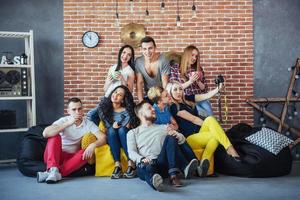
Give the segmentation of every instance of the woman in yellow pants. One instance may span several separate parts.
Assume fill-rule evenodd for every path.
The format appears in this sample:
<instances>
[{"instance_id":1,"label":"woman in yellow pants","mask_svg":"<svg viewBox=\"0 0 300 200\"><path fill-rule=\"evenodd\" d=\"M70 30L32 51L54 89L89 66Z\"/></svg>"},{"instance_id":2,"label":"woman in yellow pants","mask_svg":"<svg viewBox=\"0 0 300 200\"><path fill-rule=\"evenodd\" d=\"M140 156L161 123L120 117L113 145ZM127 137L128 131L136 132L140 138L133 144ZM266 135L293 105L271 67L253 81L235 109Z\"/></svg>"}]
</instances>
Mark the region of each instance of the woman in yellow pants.
<instances>
[{"instance_id":1,"label":"woman in yellow pants","mask_svg":"<svg viewBox=\"0 0 300 200\"><path fill-rule=\"evenodd\" d=\"M200 148L204 148L204 152L201 161L200 166L202 169L200 176L202 177L206 176L209 166L209 161L219 144L220 144L226 149L228 154L233 157L237 161L241 161L238 154L230 142L224 131L220 125L214 117L210 116L203 120L198 116L198 112L194 103L208 99L214 96L222 87L222 83L215 89L204 94L192 95L184 95L182 85L178 82L170 82L166 88L168 92L171 96L173 102L170 107L170 112L177 122L179 127L180 132L185 135L190 146L194 149Z\"/></svg>"}]
</instances>

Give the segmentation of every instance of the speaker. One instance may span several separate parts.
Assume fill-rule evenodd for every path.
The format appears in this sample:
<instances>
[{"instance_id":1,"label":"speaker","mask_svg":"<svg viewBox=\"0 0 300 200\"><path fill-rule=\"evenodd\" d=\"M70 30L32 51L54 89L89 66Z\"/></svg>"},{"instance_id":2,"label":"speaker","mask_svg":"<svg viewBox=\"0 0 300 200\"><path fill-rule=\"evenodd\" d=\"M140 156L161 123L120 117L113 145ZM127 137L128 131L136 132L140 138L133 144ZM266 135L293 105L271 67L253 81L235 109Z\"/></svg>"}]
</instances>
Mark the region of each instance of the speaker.
<instances>
[{"instance_id":1,"label":"speaker","mask_svg":"<svg viewBox=\"0 0 300 200\"><path fill-rule=\"evenodd\" d=\"M7 96L5 97L14 96L29 96L30 94L30 83L29 79L28 68L18 68L11 67L7 68L0 68L0 96Z\"/></svg>"},{"instance_id":2,"label":"speaker","mask_svg":"<svg viewBox=\"0 0 300 200\"><path fill-rule=\"evenodd\" d=\"M16 128L16 111L14 110L0 110L0 129L11 129Z\"/></svg>"}]
</instances>

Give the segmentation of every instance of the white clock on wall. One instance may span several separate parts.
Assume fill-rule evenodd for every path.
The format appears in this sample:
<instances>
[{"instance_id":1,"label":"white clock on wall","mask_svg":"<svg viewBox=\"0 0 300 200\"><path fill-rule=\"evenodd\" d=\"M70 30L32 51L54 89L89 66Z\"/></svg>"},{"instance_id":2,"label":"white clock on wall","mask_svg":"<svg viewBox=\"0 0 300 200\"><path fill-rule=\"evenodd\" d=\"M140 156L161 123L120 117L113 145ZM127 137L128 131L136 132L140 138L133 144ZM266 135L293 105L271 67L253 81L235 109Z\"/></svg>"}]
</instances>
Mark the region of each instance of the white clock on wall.
<instances>
[{"instance_id":1,"label":"white clock on wall","mask_svg":"<svg viewBox=\"0 0 300 200\"><path fill-rule=\"evenodd\" d=\"M83 35L82 37L82 41L84 45L85 46L89 48L93 48L97 46L100 40L100 37L97 32L91 31L86 31Z\"/></svg>"}]
</instances>

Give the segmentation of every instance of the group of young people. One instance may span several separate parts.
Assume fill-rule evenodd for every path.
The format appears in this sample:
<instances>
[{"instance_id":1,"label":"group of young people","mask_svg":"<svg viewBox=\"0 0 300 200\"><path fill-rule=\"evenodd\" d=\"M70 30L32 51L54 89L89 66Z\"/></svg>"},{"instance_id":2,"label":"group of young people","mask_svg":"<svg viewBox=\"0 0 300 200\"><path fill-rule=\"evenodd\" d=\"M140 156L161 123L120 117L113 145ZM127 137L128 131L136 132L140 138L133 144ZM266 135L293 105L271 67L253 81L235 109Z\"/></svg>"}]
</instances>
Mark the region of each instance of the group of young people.
<instances>
[{"instance_id":1,"label":"group of young people","mask_svg":"<svg viewBox=\"0 0 300 200\"><path fill-rule=\"evenodd\" d=\"M69 116L61 118L45 129L43 134L48 140L44 156L44 160L47 165L47 171L37 173L38 182L54 183L86 164L88 159L92 157L96 147L106 144L110 145L110 150L115 163L115 167L111 179L138 177L146 182L153 188L160 191L163 187L163 178L169 177L171 185L178 187L182 186L181 177L188 178L194 175L206 177L210 164L210 160L219 143L225 148L229 156L237 162L241 160L238 154L230 142L219 123L213 116L212 108L208 100L221 90L223 86L222 82L214 89L209 92L204 74L199 62L199 51L196 47L191 45L184 49L180 62L170 66L170 62L163 54L156 52L156 43L152 37L147 36L141 40L141 46L142 56L134 60L134 49L129 45L123 46L119 51L117 64L110 67L104 86L105 94L96 108L89 111L86 119L83 112L82 102L77 98L71 98L68 102L68 112ZM94 134L98 140L88 145L85 150L81 149L80 142L86 132ZM128 167L123 175L120 157L121 148L123 149L128 159ZM192 150L200 148L204 149L202 157L199 161ZM98 126L100 121L103 121L107 130L106 134L100 132ZM135 82L138 101L137 106L132 95Z\"/></svg>"}]
</instances>

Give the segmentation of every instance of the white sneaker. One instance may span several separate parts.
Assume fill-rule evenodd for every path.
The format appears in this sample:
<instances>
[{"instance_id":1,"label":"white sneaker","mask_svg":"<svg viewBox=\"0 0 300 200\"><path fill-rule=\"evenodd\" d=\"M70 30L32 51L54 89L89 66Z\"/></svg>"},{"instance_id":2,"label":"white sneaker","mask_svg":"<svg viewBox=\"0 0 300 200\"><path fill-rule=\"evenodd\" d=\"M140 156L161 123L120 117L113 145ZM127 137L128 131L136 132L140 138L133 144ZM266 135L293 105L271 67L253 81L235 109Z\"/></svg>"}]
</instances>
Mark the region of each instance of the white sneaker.
<instances>
[{"instance_id":1,"label":"white sneaker","mask_svg":"<svg viewBox=\"0 0 300 200\"><path fill-rule=\"evenodd\" d=\"M198 160L196 159L192 159L189 164L185 167L184 172L184 178L187 179L191 178L193 174L196 170L198 165Z\"/></svg>"},{"instance_id":2,"label":"white sneaker","mask_svg":"<svg viewBox=\"0 0 300 200\"><path fill-rule=\"evenodd\" d=\"M62 178L61 173L59 173L59 171L57 167L52 167L50 168L48 173L49 173L48 177L46 179L46 183L48 184L55 183L61 180Z\"/></svg>"},{"instance_id":3,"label":"white sneaker","mask_svg":"<svg viewBox=\"0 0 300 200\"><path fill-rule=\"evenodd\" d=\"M164 188L163 183L163 178L158 174L154 174L152 177L152 185L155 190L159 191L163 191Z\"/></svg>"},{"instance_id":4,"label":"white sneaker","mask_svg":"<svg viewBox=\"0 0 300 200\"><path fill-rule=\"evenodd\" d=\"M40 183L45 182L49 175L49 172L47 171L43 171L45 172L37 172L37 182Z\"/></svg>"}]
</instances>

